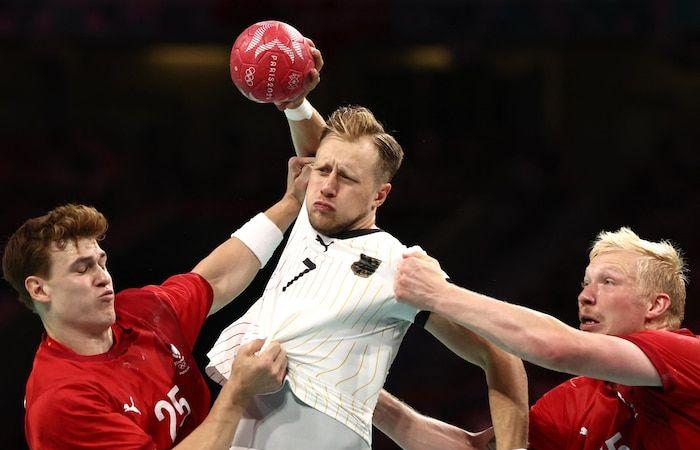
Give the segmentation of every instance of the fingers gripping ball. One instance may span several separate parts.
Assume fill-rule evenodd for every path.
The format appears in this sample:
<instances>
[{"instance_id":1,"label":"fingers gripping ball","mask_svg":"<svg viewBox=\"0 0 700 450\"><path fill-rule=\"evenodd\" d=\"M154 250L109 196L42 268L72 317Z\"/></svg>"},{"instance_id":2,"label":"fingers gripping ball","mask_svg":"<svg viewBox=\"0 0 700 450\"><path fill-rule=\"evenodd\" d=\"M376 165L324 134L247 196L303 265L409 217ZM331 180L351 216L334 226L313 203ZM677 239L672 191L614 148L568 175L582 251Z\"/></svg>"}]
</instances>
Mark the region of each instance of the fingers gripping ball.
<instances>
[{"instance_id":1,"label":"fingers gripping ball","mask_svg":"<svg viewBox=\"0 0 700 450\"><path fill-rule=\"evenodd\" d=\"M245 96L254 101L262 103L281 102L289 101L300 95L304 86L304 81L309 73L315 66L309 45L299 31L285 23L277 21L266 21L256 23L242 32L233 44L230 56L230 72L233 83Z\"/></svg>"}]
</instances>

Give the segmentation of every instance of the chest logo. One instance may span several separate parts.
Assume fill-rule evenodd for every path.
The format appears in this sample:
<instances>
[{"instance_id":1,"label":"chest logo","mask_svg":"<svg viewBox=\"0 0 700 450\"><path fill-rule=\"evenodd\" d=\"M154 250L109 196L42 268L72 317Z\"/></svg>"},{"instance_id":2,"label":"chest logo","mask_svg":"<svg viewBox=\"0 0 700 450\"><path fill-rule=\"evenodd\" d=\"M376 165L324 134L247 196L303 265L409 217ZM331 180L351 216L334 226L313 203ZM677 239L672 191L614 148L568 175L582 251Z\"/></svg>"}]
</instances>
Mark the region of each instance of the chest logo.
<instances>
[{"instance_id":1,"label":"chest logo","mask_svg":"<svg viewBox=\"0 0 700 450\"><path fill-rule=\"evenodd\" d=\"M186 373L190 368L187 362L184 357L177 348L177 347L172 344L170 344L171 353L174 361L173 362L179 374L182 375Z\"/></svg>"},{"instance_id":2,"label":"chest logo","mask_svg":"<svg viewBox=\"0 0 700 450\"><path fill-rule=\"evenodd\" d=\"M132 405L130 405L126 403L123 405L124 412L132 412L141 415L141 413L139 409L134 405L134 401L132 397L131 396L129 397L131 404Z\"/></svg>"},{"instance_id":3,"label":"chest logo","mask_svg":"<svg viewBox=\"0 0 700 450\"><path fill-rule=\"evenodd\" d=\"M354 274L358 276L363 278L367 278L376 272L382 261L378 259L368 256L364 254L360 254L360 259L352 264L351 268Z\"/></svg>"}]
</instances>

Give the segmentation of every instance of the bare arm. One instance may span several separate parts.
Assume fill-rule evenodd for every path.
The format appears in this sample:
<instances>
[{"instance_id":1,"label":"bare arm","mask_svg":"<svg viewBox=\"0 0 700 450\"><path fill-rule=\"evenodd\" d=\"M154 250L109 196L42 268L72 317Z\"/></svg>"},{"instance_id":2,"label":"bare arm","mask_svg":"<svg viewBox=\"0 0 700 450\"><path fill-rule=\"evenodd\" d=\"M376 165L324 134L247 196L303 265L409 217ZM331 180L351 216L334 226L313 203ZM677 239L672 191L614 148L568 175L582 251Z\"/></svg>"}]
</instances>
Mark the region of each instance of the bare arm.
<instances>
[{"instance_id":1,"label":"bare arm","mask_svg":"<svg viewBox=\"0 0 700 450\"><path fill-rule=\"evenodd\" d=\"M296 152L298 156L315 156L318 147L320 143L322 133L325 125L325 121L319 113L314 108L312 117L307 120L296 121L288 120L292 141Z\"/></svg>"},{"instance_id":2,"label":"bare arm","mask_svg":"<svg viewBox=\"0 0 700 450\"><path fill-rule=\"evenodd\" d=\"M320 142L322 132L325 126L325 121L315 108L313 108L312 116L308 119L298 121L288 120L292 141L297 155L302 157L315 156L318 147ZM315 69L312 69L307 78L304 91L299 97L289 102L280 103L276 105L279 110L292 109L299 107L303 102L311 91L317 86L320 81L320 72L324 64L321 52L315 46L312 40L307 38L315 64Z\"/></svg>"},{"instance_id":3,"label":"bare arm","mask_svg":"<svg viewBox=\"0 0 700 450\"><path fill-rule=\"evenodd\" d=\"M404 450L485 450L489 441L493 439L493 432L491 428L479 433L471 433L449 424L422 415L384 390L381 390L379 396L373 418L374 425Z\"/></svg>"},{"instance_id":4,"label":"bare arm","mask_svg":"<svg viewBox=\"0 0 700 450\"><path fill-rule=\"evenodd\" d=\"M554 370L628 385L661 386L661 381L658 373L648 358L637 346L626 340L612 336L583 332L568 326L553 317L526 308L501 301L449 284L442 278L439 266L435 260L426 256L410 256L401 263L396 281L395 291L399 300L413 305L419 308L436 312L460 324L492 342L502 349L532 363Z\"/></svg>"},{"instance_id":5,"label":"bare arm","mask_svg":"<svg viewBox=\"0 0 700 450\"><path fill-rule=\"evenodd\" d=\"M179 450L197 450L201 449L224 450L229 449L242 414L249 401L254 395L266 393L277 389L282 383L286 369L286 353L281 348L279 343L273 343L258 355L254 354L263 346L264 340L256 340L239 349L239 355L233 363L231 379L225 384L213 405L211 411L202 423L174 449Z\"/></svg>"},{"instance_id":6,"label":"bare arm","mask_svg":"<svg viewBox=\"0 0 700 450\"><path fill-rule=\"evenodd\" d=\"M528 403L527 378L522 361L516 357L505 352L488 341L463 327L448 320L438 314L431 313L425 328L452 351L464 359L484 369L488 386L489 404L496 437L497 447L500 450L504 449L523 448L527 447L528 425Z\"/></svg>"},{"instance_id":7,"label":"bare arm","mask_svg":"<svg viewBox=\"0 0 700 450\"><path fill-rule=\"evenodd\" d=\"M253 252L239 239L232 237L220 245L209 255L196 265L192 271L201 275L211 284L214 292L214 299L209 314L213 313L225 306L234 298L238 296L251 282L260 268L260 262ZM290 159L286 193L281 200L266 211L265 214L283 233L297 216L301 206L308 179L308 170L304 167L313 159L296 157Z\"/></svg>"}]
</instances>

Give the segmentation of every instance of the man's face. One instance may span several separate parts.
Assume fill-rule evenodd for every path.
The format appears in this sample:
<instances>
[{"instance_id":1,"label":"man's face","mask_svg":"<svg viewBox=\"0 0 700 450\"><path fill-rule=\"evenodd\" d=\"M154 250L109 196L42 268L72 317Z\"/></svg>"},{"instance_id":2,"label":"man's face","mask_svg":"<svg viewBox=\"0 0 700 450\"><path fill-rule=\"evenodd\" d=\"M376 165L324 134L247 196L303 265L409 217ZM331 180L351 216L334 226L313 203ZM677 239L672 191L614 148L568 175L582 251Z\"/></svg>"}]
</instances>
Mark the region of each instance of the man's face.
<instances>
[{"instance_id":1,"label":"man's face","mask_svg":"<svg viewBox=\"0 0 700 450\"><path fill-rule=\"evenodd\" d=\"M580 330L611 335L624 335L645 329L645 319L648 303L639 292L637 274L637 263L641 255L635 252L627 250L617 250L601 254L594 258L587 267L582 285L582 290L578 297Z\"/></svg>"},{"instance_id":2,"label":"man's face","mask_svg":"<svg viewBox=\"0 0 700 450\"><path fill-rule=\"evenodd\" d=\"M77 246L71 241L61 250L54 243L50 249L51 261L50 275L45 281L44 290L50 302L47 311L47 318L54 327L67 327L79 332L98 335L105 332L115 321L114 294L112 279L106 268L107 256L95 239L80 239Z\"/></svg>"},{"instance_id":3,"label":"man's face","mask_svg":"<svg viewBox=\"0 0 700 450\"><path fill-rule=\"evenodd\" d=\"M368 138L362 138L356 142L347 142L332 134L324 138L317 152L310 177L306 194L307 208L311 225L318 231L327 235L335 235L344 231L369 228L375 225L376 208L383 203L391 187L389 183L380 183L377 178L378 152L372 143Z\"/></svg>"}]
</instances>

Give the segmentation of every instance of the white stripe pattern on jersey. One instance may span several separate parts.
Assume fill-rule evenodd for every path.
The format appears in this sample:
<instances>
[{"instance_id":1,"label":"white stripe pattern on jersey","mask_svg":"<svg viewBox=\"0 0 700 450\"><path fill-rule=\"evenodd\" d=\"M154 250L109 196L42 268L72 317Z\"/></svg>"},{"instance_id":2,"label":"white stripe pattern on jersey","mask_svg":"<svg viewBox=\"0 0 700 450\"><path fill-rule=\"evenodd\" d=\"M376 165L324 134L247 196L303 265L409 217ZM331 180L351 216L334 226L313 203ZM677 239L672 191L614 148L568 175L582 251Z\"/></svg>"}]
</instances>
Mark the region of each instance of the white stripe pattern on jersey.
<instances>
[{"instance_id":1,"label":"white stripe pattern on jersey","mask_svg":"<svg viewBox=\"0 0 700 450\"><path fill-rule=\"evenodd\" d=\"M371 418L377 399L402 339L418 311L394 299L393 286L396 267L406 247L386 232L379 232L341 239L320 235L311 227L304 207L293 228L286 246L262 296L244 316L223 331L208 355L211 360L205 371L215 381L220 383L229 377L232 360L239 345L257 337L281 341L289 360L287 379L294 394L306 404L334 418L356 432L371 445ZM310 270L304 259L310 260L315 267ZM367 257L379 260L378 266L374 263Z\"/></svg>"}]
</instances>

